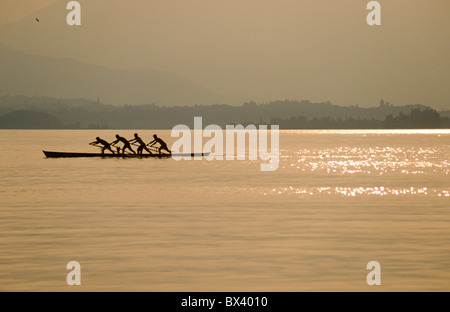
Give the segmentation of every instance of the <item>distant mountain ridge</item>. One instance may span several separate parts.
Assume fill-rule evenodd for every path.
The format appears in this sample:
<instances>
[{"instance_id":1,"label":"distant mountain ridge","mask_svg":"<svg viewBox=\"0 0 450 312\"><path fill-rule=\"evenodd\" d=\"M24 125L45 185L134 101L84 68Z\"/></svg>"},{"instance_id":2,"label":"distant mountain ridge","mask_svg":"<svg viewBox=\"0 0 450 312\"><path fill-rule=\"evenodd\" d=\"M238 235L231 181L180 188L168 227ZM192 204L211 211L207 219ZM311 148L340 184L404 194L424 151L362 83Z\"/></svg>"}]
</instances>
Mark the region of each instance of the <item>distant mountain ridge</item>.
<instances>
[{"instance_id":1,"label":"distant mountain ridge","mask_svg":"<svg viewBox=\"0 0 450 312\"><path fill-rule=\"evenodd\" d=\"M12 50L6 44L0 44L0 95L10 94L15 95L40 96L52 96L60 98L75 98L79 97L95 99L99 97L104 101L111 104L142 104L153 103L163 106L208 104L236 104L236 99L227 96L221 95L177 75L148 68L144 69L125 70L113 69L85 64L74 60L44 56L32 55Z\"/></svg>"}]
</instances>

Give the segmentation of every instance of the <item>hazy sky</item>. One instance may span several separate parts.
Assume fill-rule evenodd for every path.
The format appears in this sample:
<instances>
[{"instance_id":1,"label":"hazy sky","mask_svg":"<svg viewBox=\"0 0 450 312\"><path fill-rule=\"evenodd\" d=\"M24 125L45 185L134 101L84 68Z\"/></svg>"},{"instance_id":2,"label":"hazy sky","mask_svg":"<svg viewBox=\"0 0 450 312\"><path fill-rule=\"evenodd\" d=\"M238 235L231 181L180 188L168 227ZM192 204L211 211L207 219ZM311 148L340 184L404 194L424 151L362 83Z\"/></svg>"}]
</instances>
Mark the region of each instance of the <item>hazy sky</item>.
<instances>
[{"instance_id":1,"label":"hazy sky","mask_svg":"<svg viewBox=\"0 0 450 312\"><path fill-rule=\"evenodd\" d=\"M446 0L382 0L382 26L372 28L366 24L366 0L188 0L82 0L82 26L78 28L68 27L65 23L65 6L68 1L61 0L42 11L31 13L55 0L2 0L0 7L0 24L24 18L18 22L2 26L6 31L0 33L0 40L20 50L37 54L73 58L89 63L117 68L150 67L175 73L222 93L259 101L290 98L326 101L342 105L376 105L381 98L398 105L420 103L438 108L450 108L450 43L450 22L448 16L450 1ZM40 26L33 23L35 14L40 14Z\"/></svg>"},{"instance_id":2,"label":"hazy sky","mask_svg":"<svg viewBox=\"0 0 450 312\"><path fill-rule=\"evenodd\" d=\"M25 17L42 8L49 4L53 3L59 0L0 0L0 25L3 24L13 22Z\"/></svg>"}]
</instances>

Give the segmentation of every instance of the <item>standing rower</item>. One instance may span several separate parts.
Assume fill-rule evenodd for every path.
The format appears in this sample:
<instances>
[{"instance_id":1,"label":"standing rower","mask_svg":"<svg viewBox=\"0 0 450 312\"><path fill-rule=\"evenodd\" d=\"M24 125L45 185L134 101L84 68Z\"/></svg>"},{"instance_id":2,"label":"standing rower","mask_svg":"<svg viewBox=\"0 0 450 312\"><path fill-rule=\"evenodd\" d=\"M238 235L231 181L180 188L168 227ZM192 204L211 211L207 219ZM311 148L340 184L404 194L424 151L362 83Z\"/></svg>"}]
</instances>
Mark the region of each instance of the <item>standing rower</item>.
<instances>
[{"instance_id":1,"label":"standing rower","mask_svg":"<svg viewBox=\"0 0 450 312\"><path fill-rule=\"evenodd\" d=\"M102 150L102 154L104 154L105 150L109 150L110 151L114 154L114 152L111 148L111 145L107 142L98 137L96 137L96 141L94 141L90 143L91 145L98 144L99 144L103 145Z\"/></svg>"},{"instance_id":2,"label":"standing rower","mask_svg":"<svg viewBox=\"0 0 450 312\"><path fill-rule=\"evenodd\" d=\"M134 134L134 139L130 140L130 144L131 143L135 142L139 144L139 146L137 150L137 154L142 155L144 149L151 154L153 153L147 148L147 146L145 142L139 137L137 133Z\"/></svg>"},{"instance_id":3,"label":"standing rower","mask_svg":"<svg viewBox=\"0 0 450 312\"><path fill-rule=\"evenodd\" d=\"M124 154L126 149L128 149L134 154L136 154L136 152L132 149L129 141L123 137L120 137L117 133L116 138L116 140L110 144L113 145L114 145L118 143L118 142L122 142L124 145L122 149L122 154Z\"/></svg>"},{"instance_id":4,"label":"standing rower","mask_svg":"<svg viewBox=\"0 0 450 312\"><path fill-rule=\"evenodd\" d=\"M167 145L162 139L158 138L156 134L153 135L154 139L154 140L148 144L150 147L157 143L161 144L160 145L159 150L158 148L159 154L161 154L161 150L165 150L171 154L171 152L168 148Z\"/></svg>"}]
</instances>

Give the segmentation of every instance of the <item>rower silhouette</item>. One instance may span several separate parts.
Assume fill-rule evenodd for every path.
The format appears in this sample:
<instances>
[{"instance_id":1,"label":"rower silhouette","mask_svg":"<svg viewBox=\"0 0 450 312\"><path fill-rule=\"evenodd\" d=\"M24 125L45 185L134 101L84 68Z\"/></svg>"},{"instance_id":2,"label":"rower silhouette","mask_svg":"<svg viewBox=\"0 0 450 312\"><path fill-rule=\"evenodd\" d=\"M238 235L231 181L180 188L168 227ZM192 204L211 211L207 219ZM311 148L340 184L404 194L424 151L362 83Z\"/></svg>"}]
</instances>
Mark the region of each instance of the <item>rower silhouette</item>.
<instances>
[{"instance_id":1,"label":"rower silhouette","mask_svg":"<svg viewBox=\"0 0 450 312\"><path fill-rule=\"evenodd\" d=\"M95 144L99 144L103 145L102 150L102 154L104 154L105 150L109 150L110 151L114 154L114 152L111 148L111 146L107 141L100 139L102 138L96 137L96 141L94 141L88 144L94 145Z\"/></svg>"},{"instance_id":2,"label":"rower silhouette","mask_svg":"<svg viewBox=\"0 0 450 312\"><path fill-rule=\"evenodd\" d=\"M142 155L144 149L151 154L153 153L147 148L147 146L145 142L139 137L137 133L134 134L134 139L130 140L130 143L134 143L135 142L139 144L139 146L137 150L137 154L140 155Z\"/></svg>"},{"instance_id":3,"label":"rower silhouette","mask_svg":"<svg viewBox=\"0 0 450 312\"><path fill-rule=\"evenodd\" d=\"M113 146L119 142L122 142L124 145L122 149L122 154L125 154L125 150L128 149L134 154L136 154L136 152L132 149L129 141L123 137L122 137L117 134L116 136L116 140L110 144L113 145Z\"/></svg>"},{"instance_id":4,"label":"rower silhouette","mask_svg":"<svg viewBox=\"0 0 450 312\"><path fill-rule=\"evenodd\" d=\"M157 143L161 144L160 145L159 150L158 148L159 154L161 154L161 150L165 150L171 154L172 152L168 149L167 145L162 139L158 138L156 134L153 135L154 140L148 144L150 147L156 144Z\"/></svg>"}]
</instances>

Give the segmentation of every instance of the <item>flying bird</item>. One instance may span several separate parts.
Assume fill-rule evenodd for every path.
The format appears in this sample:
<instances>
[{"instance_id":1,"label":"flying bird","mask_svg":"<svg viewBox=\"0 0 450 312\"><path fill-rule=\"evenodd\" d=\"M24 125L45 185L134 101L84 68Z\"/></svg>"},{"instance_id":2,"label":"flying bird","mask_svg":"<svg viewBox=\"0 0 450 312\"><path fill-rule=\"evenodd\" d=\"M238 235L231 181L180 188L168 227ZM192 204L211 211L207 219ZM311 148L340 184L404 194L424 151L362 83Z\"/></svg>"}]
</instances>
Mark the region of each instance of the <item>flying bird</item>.
<instances>
[{"instance_id":1,"label":"flying bird","mask_svg":"<svg viewBox=\"0 0 450 312\"><path fill-rule=\"evenodd\" d=\"M35 19L37 20L35 21L40 22L38 18Z\"/></svg>"}]
</instances>

